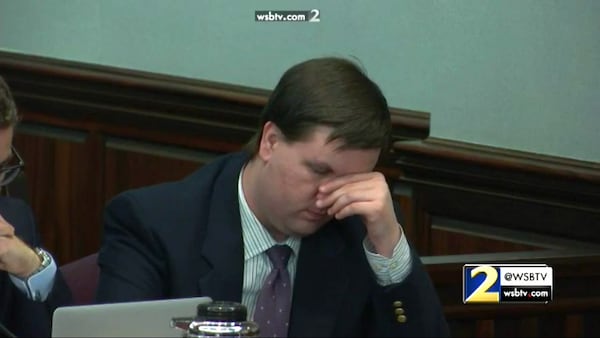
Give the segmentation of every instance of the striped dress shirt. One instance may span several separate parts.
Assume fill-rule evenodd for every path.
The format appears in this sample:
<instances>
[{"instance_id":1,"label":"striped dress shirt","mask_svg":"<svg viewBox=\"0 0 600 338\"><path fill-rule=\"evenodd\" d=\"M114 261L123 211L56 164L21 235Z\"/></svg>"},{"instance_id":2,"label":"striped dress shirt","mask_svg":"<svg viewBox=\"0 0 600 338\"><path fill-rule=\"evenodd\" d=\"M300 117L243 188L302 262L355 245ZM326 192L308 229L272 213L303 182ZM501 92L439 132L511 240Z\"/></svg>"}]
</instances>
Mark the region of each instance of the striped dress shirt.
<instances>
[{"instance_id":1,"label":"striped dress shirt","mask_svg":"<svg viewBox=\"0 0 600 338\"><path fill-rule=\"evenodd\" d=\"M275 244L287 244L293 250L287 267L293 287L295 277L297 261L301 245L301 239L296 237L289 237L283 242L277 243L260 222L247 204L242 185L243 168L238 179L238 195L244 247L244 265L242 299L242 304L246 306L248 311L248 320L253 320L256 303L263 284L272 268L271 263L265 251ZM411 258L409 246L404 234L394 250L391 258L376 254L372 245L365 237L363 244L367 259L375 273L378 283L383 286L403 281L410 272Z\"/></svg>"}]
</instances>

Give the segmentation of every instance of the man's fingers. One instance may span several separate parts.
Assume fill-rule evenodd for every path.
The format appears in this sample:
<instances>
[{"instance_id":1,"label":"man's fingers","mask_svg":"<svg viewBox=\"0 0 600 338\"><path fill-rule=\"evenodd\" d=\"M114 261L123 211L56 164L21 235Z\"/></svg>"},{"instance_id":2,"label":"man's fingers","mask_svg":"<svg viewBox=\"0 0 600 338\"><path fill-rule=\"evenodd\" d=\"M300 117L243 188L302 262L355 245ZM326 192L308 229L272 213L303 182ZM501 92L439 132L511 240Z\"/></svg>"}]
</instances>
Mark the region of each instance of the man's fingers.
<instances>
[{"instance_id":1,"label":"man's fingers","mask_svg":"<svg viewBox=\"0 0 600 338\"><path fill-rule=\"evenodd\" d=\"M14 231L14 227L11 226L11 225L4 223L6 224L0 224L0 236L5 237L12 237L15 235Z\"/></svg>"},{"instance_id":2,"label":"man's fingers","mask_svg":"<svg viewBox=\"0 0 600 338\"><path fill-rule=\"evenodd\" d=\"M328 194L346 185L362 181L365 181L371 178L373 173L365 173L359 174L347 175L335 178L327 182L319 187L319 192L324 194Z\"/></svg>"},{"instance_id":3,"label":"man's fingers","mask_svg":"<svg viewBox=\"0 0 600 338\"><path fill-rule=\"evenodd\" d=\"M354 190L358 189L362 189L360 185L356 183L352 183L344 185L335 190L333 190L329 193L323 193L319 192L317 195L316 206L321 209L330 207L342 196L350 193Z\"/></svg>"},{"instance_id":4,"label":"man's fingers","mask_svg":"<svg viewBox=\"0 0 600 338\"><path fill-rule=\"evenodd\" d=\"M357 215L362 215L366 214L371 207L371 202L367 201L358 201L351 204L345 206L334 214L334 217L339 220L350 216Z\"/></svg>"},{"instance_id":5,"label":"man's fingers","mask_svg":"<svg viewBox=\"0 0 600 338\"><path fill-rule=\"evenodd\" d=\"M338 190L334 196L328 196L327 203L325 206L330 206L326 209L329 215L334 215L347 206L354 203L363 202L368 202L373 200L373 189L370 187L360 186L356 186L351 189L346 189L338 193Z\"/></svg>"}]
</instances>

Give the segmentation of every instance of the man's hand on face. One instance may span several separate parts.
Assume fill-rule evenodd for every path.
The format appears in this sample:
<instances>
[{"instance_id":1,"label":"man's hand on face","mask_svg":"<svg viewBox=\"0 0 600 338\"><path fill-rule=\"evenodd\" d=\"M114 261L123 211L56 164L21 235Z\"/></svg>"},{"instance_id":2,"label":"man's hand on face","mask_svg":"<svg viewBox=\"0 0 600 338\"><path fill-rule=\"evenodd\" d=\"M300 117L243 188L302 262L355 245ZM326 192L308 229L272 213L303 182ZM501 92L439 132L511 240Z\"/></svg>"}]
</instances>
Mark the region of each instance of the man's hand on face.
<instances>
[{"instance_id":1,"label":"man's hand on face","mask_svg":"<svg viewBox=\"0 0 600 338\"><path fill-rule=\"evenodd\" d=\"M318 192L316 206L321 209L327 209L328 215L341 219L353 215L360 215L366 225L368 238L379 254L391 258L394 248L400 239L402 234L395 214L389 189L384 176L378 172L347 175L335 178L321 185Z\"/></svg>"},{"instance_id":2,"label":"man's hand on face","mask_svg":"<svg viewBox=\"0 0 600 338\"><path fill-rule=\"evenodd\" d=\"M31 248L15 235L14 231L14 227L10 224L0 215L0 269L23 279L29 277L41 264L40 260L33 249Z\"/></svg>"}]
</instances>

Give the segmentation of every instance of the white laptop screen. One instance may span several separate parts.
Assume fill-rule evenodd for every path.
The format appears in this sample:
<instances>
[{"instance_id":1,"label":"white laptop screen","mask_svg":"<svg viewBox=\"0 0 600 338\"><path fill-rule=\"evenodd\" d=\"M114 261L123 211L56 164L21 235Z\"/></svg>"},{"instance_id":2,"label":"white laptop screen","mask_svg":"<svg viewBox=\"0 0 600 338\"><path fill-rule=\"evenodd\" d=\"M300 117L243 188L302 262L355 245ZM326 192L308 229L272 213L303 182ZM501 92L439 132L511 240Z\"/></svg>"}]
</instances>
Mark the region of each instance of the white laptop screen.
<instances>
[{"instance_id":1,"label":"white laptop screen","mask_svg":"<svg viewBox=\"0 0 600 338\"><path fill-rule=\"evenodd\" d=\"M212 302L210 297L195 297L193 298L184 298L163 300L117 303L61 307L55 310L53 317L52 337L182 337L183 332L170 326L171 319L175 317L195 317L198 304Z\"/></svg>"}]
</instances>

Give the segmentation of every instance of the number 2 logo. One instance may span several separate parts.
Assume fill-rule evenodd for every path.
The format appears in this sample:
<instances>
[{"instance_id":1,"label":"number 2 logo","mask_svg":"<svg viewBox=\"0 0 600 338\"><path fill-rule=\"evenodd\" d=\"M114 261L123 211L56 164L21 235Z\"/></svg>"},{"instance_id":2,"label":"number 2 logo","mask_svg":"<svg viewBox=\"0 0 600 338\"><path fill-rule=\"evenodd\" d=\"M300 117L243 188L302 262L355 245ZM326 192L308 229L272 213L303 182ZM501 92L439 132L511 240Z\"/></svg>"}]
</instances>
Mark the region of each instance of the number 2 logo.
<instances>
[{"instance_id":1,"label":"number 2 logo","mask_svg":"<svg viewBox=\"0 0 600 338\"><path fill-rule=\"evenodd\" d=\"M498 303L500 298L499 292L489 291L490 289L498 279L498 273L495 268L490 266L483 265L475 268L470 271L470 277L473 278L481 273L485 274L485 278L481 284L475 289L469 297L467 297L465 301L468 303Z\"/></svg>"},{"instance_id":2,"label":"number 2 logo","mask_svg":"<svg viewBox=\"0 0 600 338\"><path fill-rule=\"evenodd\" d=\"M320 11L317 9L313 9L311 10L310 11L310 15L309 22L320 22Z\"/></svg>"}]
</instances>

